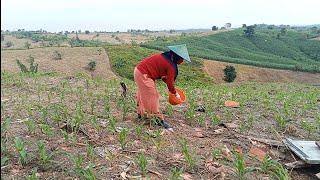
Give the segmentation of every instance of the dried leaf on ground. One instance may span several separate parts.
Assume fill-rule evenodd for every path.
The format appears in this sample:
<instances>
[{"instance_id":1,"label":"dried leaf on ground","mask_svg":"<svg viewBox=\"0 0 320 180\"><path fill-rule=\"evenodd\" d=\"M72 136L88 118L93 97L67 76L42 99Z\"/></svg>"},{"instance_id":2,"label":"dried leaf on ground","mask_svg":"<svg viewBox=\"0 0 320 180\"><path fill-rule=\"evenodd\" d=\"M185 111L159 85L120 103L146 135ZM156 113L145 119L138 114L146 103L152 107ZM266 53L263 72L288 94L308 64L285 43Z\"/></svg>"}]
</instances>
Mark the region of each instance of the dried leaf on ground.
<instances>
[{"instance_id":1,"label":"dried leaf on ground","mask_svg":"<svg viewBox=\"0 0 320 180\"><path fill-rule=\"evenodd\" d=\"M225 105L226 107L230 107L235 108L240 107L240 103L235 101L225 101Z\"/></svg>"},{"instance_id":2,"label":"dried leaf on ground","mask_svg":"<svg viewBox=\"0 0 320 180\"><path fill-rule=\"evenodd\" d=\"M185 180L193 180L192 175L188 173L184 173L180 176Z\"/></svg>"},{"instance_id":3,"label":"dried leaf on ground","mask_svg":"<svg viewBox=\"0 0 320 180\"><path fill-rule=\"evenodd\" d=\"M263 160L266 155L266 152L259 148L255 147L251 147L250 152L249 150L249 155L253 157L255 157L261 161Z\"/></svg>"},{"instance_id":4,"label":"dried leaf on ground","mask_svg":"<svg viewBox=\"0 0 320 180\"><path fill-rule=\"evenodd\" d=\"M231 154L231 152L225 144L223 150L222 148L222 153L226 159L229 159L227 160L232 161Z\"/></svg>"}]
</instances>

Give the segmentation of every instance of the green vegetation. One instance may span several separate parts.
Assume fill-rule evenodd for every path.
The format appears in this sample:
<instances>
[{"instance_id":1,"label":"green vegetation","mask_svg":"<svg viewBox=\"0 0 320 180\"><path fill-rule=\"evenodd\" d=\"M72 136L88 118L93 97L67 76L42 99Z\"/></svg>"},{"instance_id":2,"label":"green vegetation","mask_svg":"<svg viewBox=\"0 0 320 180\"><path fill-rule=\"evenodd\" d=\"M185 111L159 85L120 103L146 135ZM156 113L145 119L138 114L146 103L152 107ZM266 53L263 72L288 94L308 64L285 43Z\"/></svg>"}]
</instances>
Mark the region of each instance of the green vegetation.
<instances>
[{"instance_id":1,"label":"green vegetation","mask_svg":"<svg viewBox=\"0 0 320 180\"><path fill-rule=\"evenodd\" d=\"M213 157L215 162L220 162L224 155L219 149L213 150L222 146L225 142L218 142L210 147L200 148L194 144L206 142L202 139L217 138L224 138L224 134L213 134L213 130L218 130L217 124L233 121L237 117L239 122L248 122L250 129L250 133L262 134L271 138L275 135L270 130L274 129L280 133L287 135L289 131L283 131L281 120L277 123L277 116L286 121L286 127L294 125L299 130L296 136L309 137L319 139L319 113L318 100L319 88L302 84L278 83L258 83L226 84L216 85L209 83L181 81L180 87L185 90L188 98L188 105L179 111L174 107L174 111L170 110L171 116L164 114L181 132L180 137L185 138L185 133L193 133L195 128L203 126L203 120L198 122L199 117L204 118L205 126L212 134L207 133L208 138L188 138L188 141L181 141L177 136L165 133L136 120L136 109L128 108L126 121L122 121L123 116L122 109L118 109L118 104L121 99L121 95L119 83L124 81L129 90L127 96L132 98L136 89L134 82L126 79L114 80L93 79L88 76L78 75L71 81L56 75L38 73L32 76L20 73L2 72L1 77L2 92L5 96L16 97L14 101L2 102L2 117L7 120L2 122L1 145L1 156L4 167L9 164L8 169L13 164L19 164L19 155L22 162L31 162L22 168L31 174L31 169L36 167L42 169L44 168L40 159L45 163L50 161L50 166L45 166L50 171L64 163L67 174L66 176L74 178L95 177L99 179L108 179L109 174L101 174L105 168L125 165L128 160L127 156L133 159L135 155L134 150L143 151L147 157L155 158L155 161L150 160L150 170L154 170L161 165L168 163L167 156L173 157L179 154L179 159L173 164L168 164L166 175L178 178L181 168L185 172L196 171L191 175L198 179L197 173L202 173L203 177L210 179L206 173L201 172L201 168L206 166L203 157L208 158ZM277 176L286 176L284 167L279 166L270 168L269 162L265 162L263 168L266 174ZM225 108L223 102L230 99L236 100L241 104L240 108ZM107 145L101 146L99 141L92 141L81 132L90 132L90 137L98 137L103 134L103 140ZM29 143L14 142L11 136L17 136L21 133L26 134L22 141ZM98 154L93 155L97 147L102 147L107 157L102 157ZM200 103L207 108L205 112L196 112L194 108ZM158 89L162 95L166 96L166 88L159 85ZM239 160L238 168L242 174L246 168ZM43 140L46 144L46 148L37 146L38 140ZM51 156L52 150L57 144L60 152ZM72 159L64 158L64 156L76 157L80 155L85 157ZM48 80L56 81L54 86L48 86ZM161 107L165 108L168 103L161 100ZM6 152L6 148L11 149L17 147L16 151ZM61 130L61 126L67 121L67 127ZM194 118L185 119L185 113ZM23 123L14 122L18 119L22 119ZM119 132L120 127L126 127L126 129ZM89 165L94 162L97 166ZM144 167L143 160L140 167ZM73 161L76 166L71 167ZM94 112L91 101L94 103ZM179 118L181 122L174 121ZM125 150L120 150L122 145ZM169 172L173 167L177 168ZM57 139L62 140L56 143ZM11 118L13 123L9 123ZM152 137L149 136L151 130ZM87 144L92 142L92 146Z\"/></svg>"},{"instance_id":2,"label":"green vegetation","mask_svg":"<svg viewBox=\"0 0 320 180\"><path fill-rule=\"evenodd\" d=\"M235 80L236 76L236 71L234 67L232 66L226 66L224 70L224 80L227 82L233 82Z\"/></svg>"},{"instance_id":3,"label":"green vegetation","mask_svg":"<svg viewBox=\"0 0 320 180\"><path fill-rule=\"evenodd\" d=\"M234 165L238 179L243 180L247 178L245 176L249 173L253 171L253 169L249 167L247 167L244 159L243 155L237 152L235 152L235 156Z\"/></svg>"},{"instance_id":4,"label":"green vegetation","mask_svg":"<svg viewBox=\"0 0 320 180\"><path fill-rule=\"evenodd\" d=\"M187 44L188 49L191 56L234 63L251 65L270 68L294 70L312 72L320 72L320 41L308 40L315 36L313 36L304 31L300 32L290 29L283 30L279 29L264 29L260 27L256 27L254 31L249 29L247 34L250 38L246 37L243 32L243 28L231 31L219 33L207 36L201 37L192 36L167 38L148 42L142 45L144 47L161 50L165 50L167 45L178 44ZM280 33L279 39L276 37Z\"/></svg>"},{"instance_id":5,"label":"green vegetation","mask_svg":"<svg viewBox=\"0 0 320 180\"><path fill-rule=\"evenodd\" d=\"M30 55L26 61L29 62L29 69L21 62L19 62L21 61L17 59L16 61L18 66L19 66L21 72L24 73L31 73L33 74L38 72L38 65L36 62L34 65L34 57L31 56Z\"/></svg>"},{"instance_id":6,"label":"green vegetation","mask_svg":"<svg viewBox=\"0 0 320 180\"><path fill-rule=\"evenodd\" d=\"M94 71L96 68L96 61L90 61L88 64L88 68L90 71Z\"/></svg>"},{"instance_id":7,"label":"green vegetation","mask_svg":"<svg viewBox=\"0 0 320 180\"><path fill-rule=\"evenodd\" d=\"M138 166L143 176L145 176L147 173L147 168L148 162L146 157L142 152L141 155L140 153L136 159L136 163Z\"/></svg>"},{"instance_id":8,"label":"green vegetation","mask_svg":"<svg viewBox=\"0 0 320 180\"><path fill-rule=\"evenodd\" d=\"M20 137L16 137L14 141L16 150L18 153L19 161L21 165L25 166L28 162L28 154L26 149L25 144L21 138Z\"/></svg>"},{"instance_id":9,"label":"green vegetation","mask_svg":"<svg viewBox=\"0 0 320 180\"><path fill-rule=\"evenodd\" d=\"M113 70L119 75L126 78L133 80L133 73L135 65L139 63L143 59L149 56L160 52L161 51L151 50L146 48L134 46L105 46L106 50L107 50ZM185 63L179 66L179 75L177 78L177 82L189 82L187 83L196 82L208 82L209 76L208 78L202 70L202 63L201 59L197 58L193 58L190 64Z\"/></svg>"},{"instance_id":10,"label":"green vegetation","mask_svg":"<svg viewBox=\"0 0 320 180\"><path fill-rule=\"evenodd\" d=\"M251 176L251 166L257 166L256 171L252 172L254 178L263 174L278 179L290 179L291 174L278 162L269 158L260 163L253 159L245 158L246 154L237 154L231 163L224 160L226 156L224 150L219 148L225 145L232 146L233 142L240 141L227 134L219 131L221 123L232 122L239 126L239 131L235 130L240 134L249 129L252 134L261 134L265 137L276 138L273 130L284 135L291 135L297 137L319 139L320 121L318 101L320 92L318 87L300 84L280 83L211 84L203 72L201 59L192 57L193 63L181 65L177 85L185 91L189 101L181 107L172 107L166 100L167 91L162 82L158 89L163 97L160 103L166 119L173 125L176 132L164 131L158 127L149 126L136 119L136 113L134 97L136 86L132 79L134 66L142 59L158 51L136 46L105 46L109 55L113 69L117 73L124 78L111 80L90 77L89 75L79 74L71 78L54 74L37 73L33 74L1 72L2 99L1 104L1 138L1 167L3 171L2 176L6 179L13 177L19 179L44 179L54 171L58 178L81 179L102 179L119 178L120 172L125 172L128 179L135 178L138 167L144 176L149 172L154 178L158 171L163 179L180 179L184 176L190 175L194 179L213 179L207 165L211 163L208 159L213 159L212 163L216 166L223 162L224 169L234 168L239 180ZM240 108L228 108L223 106L226 100L234 100L240 102ZM122 98L119 83L124 81L128 88L127 98ZM206 138L193 137L196 128L203 132ZM287 29L285 34L279 37L281 41L292 34L291 30ZM205 112L194 111L200 105L205 107ZM294 126L297 130L293 133L288 131L288 127ZM252 143L243 137L243 146ZM226 178L229 179L233 176L225 172ZM281 30L275 29L274 38ZM223 141L228 137L233 141ZM16 173L12 170L17 170L24 173ZM136 162L131 166L131 159ZM259 36L259 32L252 37ZM212 144L209 139L217 143ZM307 49L312 53L313 49ZM257 27L257 31L262 31Z\"/></svg>"},{"instance_id":11,"label":"green vegetation","mask_svg":"<svg viewBox=\"0 0 320 180\"><path fill-rule=\"evenodd\" d=\"M53 60L61 60L62 58L62 54L56 50L55 50L52 55Z\"/></svg>"},{"instance_id":12,"label":"green vegetation","mask_svg":"<svg viewBox=\"0 0 320 180\"><path fill-rule=\"evenodd\" d=\"M195 168L196 164L196 160L195 159L194 154L190 148L189 147L186 140L184 139L183 138L180 142L181 150L182 153L186 162L187 162L188 167L192 169Z\"/></svg>"}]
</instances>

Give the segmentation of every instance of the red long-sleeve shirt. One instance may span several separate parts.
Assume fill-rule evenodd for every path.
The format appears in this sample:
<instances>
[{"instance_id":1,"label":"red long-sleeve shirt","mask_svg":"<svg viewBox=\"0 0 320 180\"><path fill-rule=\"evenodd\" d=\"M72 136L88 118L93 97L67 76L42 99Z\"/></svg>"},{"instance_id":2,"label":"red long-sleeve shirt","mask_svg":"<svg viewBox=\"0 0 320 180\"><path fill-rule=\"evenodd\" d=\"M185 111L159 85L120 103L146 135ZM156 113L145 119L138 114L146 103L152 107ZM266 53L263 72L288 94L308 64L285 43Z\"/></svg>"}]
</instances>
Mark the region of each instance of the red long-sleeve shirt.
<instances>
[{"instance_id":1,"label":"red long-sleeve shirt","mask_svg":"<svg viewBox=\"0 0 320 180\"><path fill-rule=\"evenodd\" d=\"M152 80L161 79L167 84L168 89L171 93L175 94L176 92L174 85L175 81L176 73L175 67L161 54L155 54L144 59L136 66L139 71L143 74L147 74L149 78L154 79Z\"/></svg>"}]
</instances>

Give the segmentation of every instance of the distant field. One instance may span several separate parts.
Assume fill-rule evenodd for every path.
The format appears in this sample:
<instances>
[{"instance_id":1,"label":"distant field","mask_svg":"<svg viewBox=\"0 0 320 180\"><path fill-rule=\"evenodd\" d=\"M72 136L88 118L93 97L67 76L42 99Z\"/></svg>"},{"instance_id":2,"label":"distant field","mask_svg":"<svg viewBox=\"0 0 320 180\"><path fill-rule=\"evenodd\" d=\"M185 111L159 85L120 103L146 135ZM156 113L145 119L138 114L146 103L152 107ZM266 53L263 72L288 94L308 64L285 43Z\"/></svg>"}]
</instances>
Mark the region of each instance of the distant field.
<instances>
[{"instance_id":1,"label":"distant field","mask_svg":"<svg viewBox=\"0 0 320 180\"><path fill-rule=\"evenodd\" d=\"M203 82L210 83L213 81L215 83L224 83L223 79L224 75L223 70L227 64L233 65L236 69L237 73L237 77L235 82L244 82L248 81L261 82L293 82L297 83L320 84L320 73L312 73L300 72L285 70L279 70L267 68L262 68L246 65L228 63L216 61L199 59L195 57L191 57L193 64L184 64L179 67L179 74L177 82L185 81L189 81L193 80ZM108 46L106 48L110 59L111 65L113 69L119 76L124 77L129 79L133 79L133 75L132 73L135 65L141 60L146 57L159 52L160 51L151 50L146 48L127 46Z\"/></svg>"},{"instance_id":2,"label":"distant field","mask_svg":"<svg viewBox=\"0 0 320 180\"><path fill-rule=\"evenodd\" d=\"M163 32L143 33L124 33L120 32L122 33L100 33L78 34L79 39L82 40L98 40L112 44L130 44L134 41L136 43L143 43L147 41L152 40L157 37L164 37L177 36L181 34L181 33L177 32L171 33L167 32ZM69 39L70 38L75 38L76 34L74 33L72 34L68 34ZM96 35L99 34L98 36Z\"/></svg>"},{"instance_id":3,"label":"distant field","mask_svg":"<svg viewBox=\"0 0 320 180\"><path fill-rule=\"evenodd\" d=\"M17 39L16 37L9 35L5 35L4 39L5 40L1 42L1 48L12 49L25 49L25 43L28 42L31 44L30 48L39 47L40 47L40 42L35 43L30 39ZM5 43L9 41L11 41L13 44L14 45L8 48L5 47Z\"/></svg>"},{"instance_id":4,"label":"distant field","mask_svg":"<svg viewBox=\"0 0 320 180\"><path fill-rule=\"evenodd\" d=\"M246 65L237 64L221 62L217 61L209 60L205 60L203 70L209 75L213 78L215 83L223 83L224 74L223 70L226 65L231 65L235 67L237 72L237 77L235 82L245 82L249 81L260 82L290 82L301 83L320 84L320 73L314 73L300 72L285 70L279 70L267 68L262 68Z\"/></svg>"},{"instance_id":5,"label":"distant field","mask_svg":"<svg viewBox=\"0 0 320 180\"><path fill-rule=\"evenodd\" d=\"M30 47L31 48L37 48L47 46L49 46L49 43L45 41L43 43L39 41L40 42L33 42L31 39L27 38L23 38L19 39L11 35L5 35L4 39L5 40L1 42L1 49L28 49L25 47L25 43L27 42L31 44ZM5 47L5 43L9 41L11 41L13 44L13 46L9 47ZM60 46L69 46L67 42L65 41L66 42L61 42ZM51 34L47 34L47 36L54 36Z\"/></svg>"},{"instance_id":6,"label":"distant field","mask_svg":"<svg viewBox=\"0 0 320 180\"><path fill-rule=\"evenodd\" d=\"M178 38L165 39L161 39L143 44L144 47L162 50L166 49L166 46L174 44L187 44L190 55L192 56L209 59L234 63L243 64L279 69L284 69L313 72L320 72L320 42L306 39L308 34L298 33L294 31L289 31L284 35L277 38L278 30L258 30L253 37L249 38L245 37L242 29L233 30L233 31L224 32L200 37L194 36L190 36Z\"/></svg>"},{"instance_id":7,"label":"distant field","mask_svg":"<svg viewBox=\"0 0 320 180\"><path fill-rule=\"evenodd\" d=\"M91 74L83 68L92 60L96 61L97 64L95 72L95 76L103 77L108 78L114 76L109 64L109 60L103 48L89 47L79 47L75 48L63 47L54 47L50 48L41 48L26 50L5 50L1 52L1 71L18 72L20 71L16 63L16 59L22 60L22 62L27 63L25 59L30 55L35 58L35 62L39 64L39 70L45 72L58 72L69 75L74 75L79 72L84 73ZM62 60L53 60L52 55L55 50L62 54ZM99 55L98 49L101 49L101 55Z\"/></svg>"}]
</instances>

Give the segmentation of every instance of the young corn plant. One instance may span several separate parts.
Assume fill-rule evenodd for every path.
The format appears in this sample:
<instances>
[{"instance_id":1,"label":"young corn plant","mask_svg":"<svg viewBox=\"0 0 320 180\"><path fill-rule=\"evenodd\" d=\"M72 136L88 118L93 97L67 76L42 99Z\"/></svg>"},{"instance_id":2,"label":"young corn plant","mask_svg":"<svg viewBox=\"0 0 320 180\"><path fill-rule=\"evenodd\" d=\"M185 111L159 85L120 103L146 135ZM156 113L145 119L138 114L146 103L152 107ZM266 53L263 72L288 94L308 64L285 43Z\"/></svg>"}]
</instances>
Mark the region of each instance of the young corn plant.
<instances>
[{"instance_id":1,"label":"young corn plant","mask_svg":"<svg viewBox=\"0 0 320 180\"><path fill-rule=\"evenodd\" d=\"M6 134L8 129L11 122L11 119L10 118L6 118L5 120L1 125L1 137L6 137Z\"/></svg>"},{"instance_id":2,"label":"young corn plant","mask_svg":"<svg viewBox=\"0 0 320 180\"><path fill-rule=\"evenodd\" d=\"M68 132L67 132L64 130L60 129L60 131L63 137L65 142L68 142L69 140L69 136Z\"/></svg>"},{"instance_id":3,"label":"young corn plant","mask_svg":"<svg viewBox=\"0 0 320 180\"><path fill-rule=\"evenodd\" d=\"M302 121L301 122L301 127L308 132L308 137L309 139L310 135L314 133L315 132L316 132L317 127L312 123L304 120Z\"/></svg>"},{"instance_id":4,"label":"young corn plant","mask_svg":"<svg viewBox=\"0 0 320 180\"><path fill-rule=\"evenodd\" d=\"M271 173L273 178L275 179L282 180L289 180L291 179L287 169L282 166L278 161L273 167L272 169L272 173Z\"/></svg>"},{"instance_id":5,"label":"young corn plant","mask_svg":"<svg viewBox=\"0 0 320 180\"><path fill-rule=\"evenodd\" d=\"M91 117L90 120L91 125L97 130L99 131L100 130L100 126L97 121L97 116L95 115Z\"/></svg>"},{"instance_id":6,"label":"young corn plant","mask_svg":"<svg viewBox=\"0 0 320 180\"><path fill-rule=\"evenodd\" d=\"M1 157L1 167L6 166L8 164L9 160L9 158L5 156Z\"/></svg>"},{"instance_id":7,"label":"young corn plant","mask_svg":"<svg viewBox=\"0 0 320 180\"><path fill-rule=\"evenodd\" d=\"M104 111L103 112L105 117L106 115L106 118L109 118L110 116L110 100L109 96L105 95L107 96L104 96L103 100L104 104Z\"/></svg>"},{"instance_id":8,"label":"young corn plant","mask_svg":"<svg viewBox=\"0 0 320 180\"><path fill-rule=\"evenodd\" d=\"M74 166L73 170L77 175L81 176L83 170L82 166L84 159L82 155L77 155L79 156L72 156L71 158L74 164Z\"/></svg>"},{"instance_id":9,"label":"young corn plant","mask_svg":"<svg viewBox=\"0 0 320 180\"><path fill-rule=\"evenodd\" d=\"M163 139L162 140L161 130L159 129L157 130L155 130L153 134L154 139L153 137L152 141L156 147L157 150L159 151L161 147Z\"/></svg>"},{"instance_id":10,"label":"young corn plant","mask_svg":"<svg viewBox=\"0 0 320 180\"><path fill-rule=\"evenodd\" d=\"M36 175L37 171L36 167L34 170L33 168L31 175L29 175L25 178L28 180L38 180L39 179Z\"/></svg>"},{"instance_id":11,"label":"young corn plant","mask_svg":"<svg viewBox=\"0 0 320 180\"><path fill-rule=\"evenodd\" d=\"M246 179L245 175L253 171L253 169L249 167L246 167L246 166L243 155L237 152L235 152L235 156L234 165L236 172L237 176L240 180L244 180Z\"/></svg>"},{"instance_id":12,"label":"young corn plant","mask_svg":"<svg viewBox=\"0 0 320 180\"><path fill-rule=\"evenodd\" d=\"M194 158L192 153L189 148L187 144L187 141L184 139L180 140L180 142L181 150L185 160L186 160L187 163L189 168L192 169L194 169L195 165L196 165L195 158Z\"/></svg>"},{"instance_id":13,"label":"young corn plant","mask_svg":"<svg viewBox=\"0 0 320 180\"><path fill-rule=\"evenodd\" d=\"M39 159L40 163L44 166L46 166L51 162L52 158L52 154L50 154L48 153L44 143L43 141L40 141L37 143L38 147Z\"/></svg>"},{"instance_id":14,"label":"young corn plant","mask_svg":"<svg viewBox=\"0 0 320 180\"><path fill-rule=\"evenodd\" d=\"M43 107L39 106L38 107L40 111L41 117L41 122L44 123L47 121L48 114L48 110L47 107Z\"/></svg>"},{"instance_id":15,"label":"young corn plant","mask_svg":"<svg viewBox=\"0 0 320 180\"><path fill-rule=\"evenodd\" d=\"M136 163L138 166L143 176L145 176L147 173L147 167L148 163L147 159L143 153L141 153L141 155L140 153L136 159Z\"/></svg>"},{"instance_id":16,"label":"young corn plant","mask_svg":"<svg viewBox=\"0 0 320 180\"><path fill-rule=\"evenodd\" d=\"M72 124L71 122L73 129L74 132L78 132L79 129L81 124L83 123L84 119L84 114L82 110L82 106L81 104L77 104L76 109L76 111L75 115L72 119Z\"/></svg>"},{"instance_id":17,"label":"young corn plant","mask_svg":"<svg viewBox=\"0 0 320 180\"><path fill-rule=\"evenodd\" d=\"M42 133L50 137L52 137L54 135L53 131L49 125L45 124L39 124L40 128Z\"/></svg>"},{"instance_id":18,"label":"young corn plant","mask_svg":"<svg viewBox=\"0 0 320 180\"><path fill-rule=\"evenodd\" d=\"M128 142L127 138L128 136L129 130L128 130L125 128L121 129L121 130L118 136L118 139L121 146L122 150L124 150Z\"/></svg>"},{"instance_id":19,"label":"young corn plant","mask_svg":"<svg viewBox=\"0 0 320 180\"><path fill-rule=\"evenodd\" d=\"M169 178L169 180L180 180L183 178L181 176L183 172L183 168L180 169L175 167L171 169L171 174Z\"/></svg>"},{"instance_id":20,"label":"young corn plant","mask_svg":"<svg viewBox=\"0 0 320 180\"><path fill-rule=\"evenodd\" d=\"M116 119L112 116L110 116L109 121L108 127L109 131L110 131L114 134L116 131Z\"/></svg>"},{"instance_id":21,"label":"young corn plant","mask_svg":"<svg viewBox=\"0 0 320 180\"><path fill-rule=\"evenodd\" d=\"M265 156L261 163L260 167L259 168L260 171L264 173L270 173L268 172L272 171L273 167L277 166L277 161L271 159L270 157L266 156Z\"/></svg>"},{"instance_id":22,"label":"young corn plant","mask_svg":"<svg viewBox=\"0 0 320 180\"><path fill-rule=\"evenodd\" d=\"M285 118L279 113L278 112L275 116L275 120L277 123L280 129L280 130L284 130L286 128L287 122Z\"/></svg>"},{"instance_id":23,"label":"young corn plant","mask_svg":"<svg viewBox=\"0 0 320 180\"><path fill-rule=\"evenodd\" d=\"M90 160L92 163L95 159L95 155L94 148L91 144L87 144L86 148L87 156Z\"/></svg>"},{"instance_id":24,"label":"young corn plant","mask_svg":"<svg viewBox=\"0 0 320 180\"><path fill-rule=\"evenodd\" d=\"M91 180L95 180L97 179L95 174L93 168L94 165L90 164L89 167L82 170L81 175L82 178L81 179Z\"/></svg>"},{"instance_id":25,"label":"young corn plant","mask_svg":"<svg viewBox=\"0 0 320 180\"><path fill-rule=\"evenodd\" d=\"M35 134L36 127L36 123L33 121L35 120L29 119L28 120L24 122L27 127L29 133L31 134Z\"/></svg>"},{"instance_id":26,"label":"young corn plant","mask_svg":"<svg viewBox=\"0 0 320 180\"><path fill-rule=\"evenodd\" d=\"M124 121L127 116L127 115L131 108L131 104L130 99L127 99L130 97L126 97L128 98L121 96L123 97L119 97L121 98L119 99L117 104L118 106L122 111L122 120Z\"/></svg>"},{"instance_id":27,"label":"young corn plant","mask_svg":"<svg viewBox=\"0 0 320 180\"><path fill-rule=\"evenodd\" d=\"M20 137L16 137L14 141L16 150L18 153L19 159L19 163L20 161L21 165L25 166L27 164L28 160L28 156L26 148L24 143Z\"/></svg>"},{"instance_id":28,"label":"young corn plant","mask_svg":"<svg viewBox=\"0 0 320 180\"><path fill-rule=\"evenodd\" d=\"M211 153L213 160L216 160L220 158L222 153L220 149L216 148L217 149L213 149Z\"/></svg>"},{"instance_id":29,"label":"young corn plant","mask_svg":"<svg viewBox=\"0 0 320 180\"><path fill-rule=\"evenodd\" d=\"M143 126L141 125L139 125L135 127L135 133L138 138L138 139L142 139L141 138L143 135Z\"/></svg>"}]
</instances>

